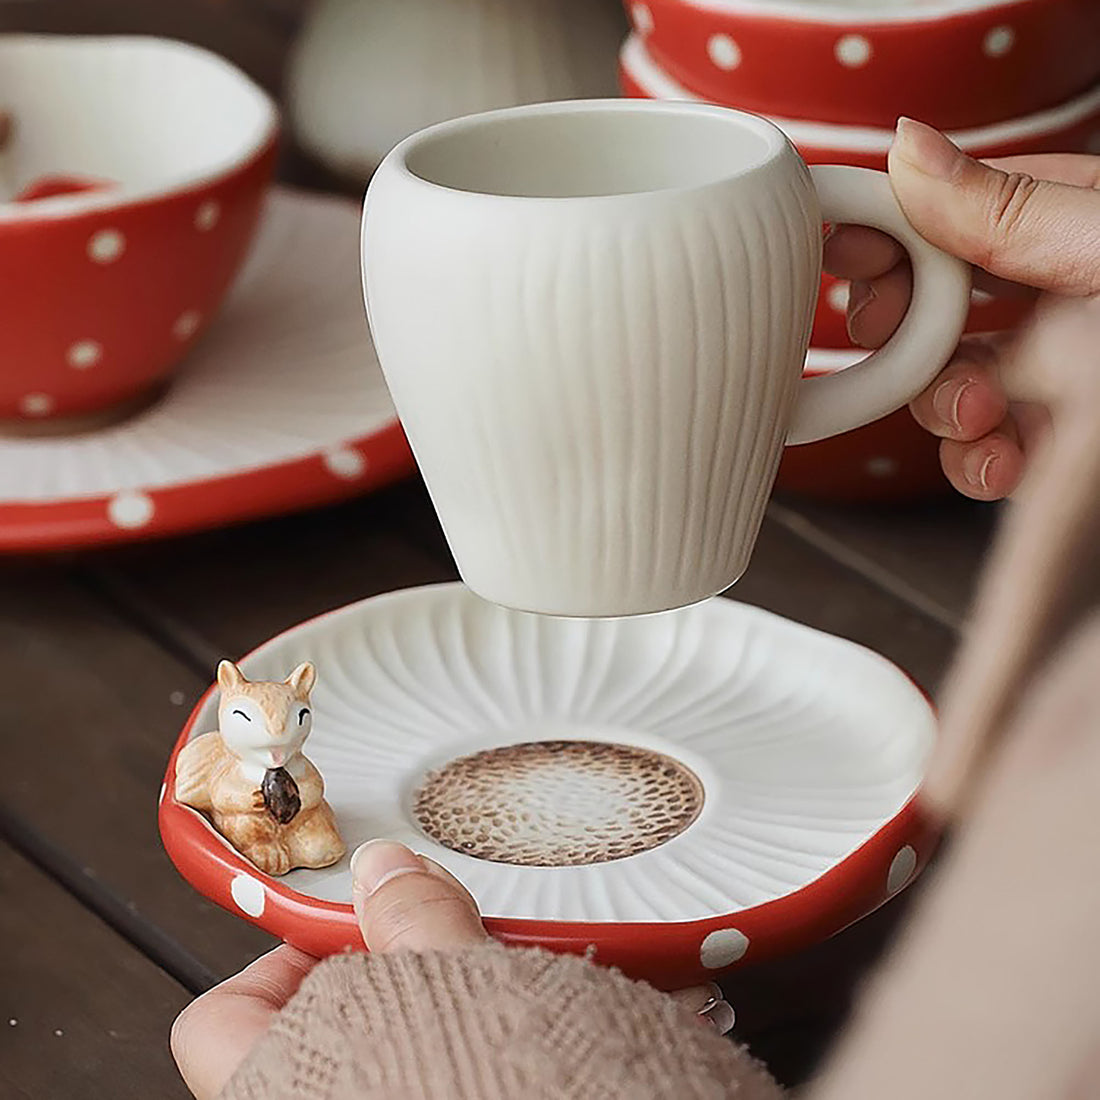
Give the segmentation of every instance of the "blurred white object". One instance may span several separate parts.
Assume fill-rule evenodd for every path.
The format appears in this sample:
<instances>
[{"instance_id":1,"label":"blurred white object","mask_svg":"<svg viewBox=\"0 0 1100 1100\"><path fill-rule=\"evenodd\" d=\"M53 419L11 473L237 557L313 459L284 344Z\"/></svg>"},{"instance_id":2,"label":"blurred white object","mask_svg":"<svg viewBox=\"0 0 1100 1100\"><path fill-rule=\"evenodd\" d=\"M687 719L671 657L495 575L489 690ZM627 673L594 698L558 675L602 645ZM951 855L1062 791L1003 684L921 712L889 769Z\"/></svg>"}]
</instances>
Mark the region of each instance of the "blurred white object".
<instances>
[{"instance_id":1,"label":"blurred white object","mask_svg":"<svg viewBox=\"0 0 1100 1100\"><path fill-rule=\"evenodd\" d=\"M617 54L627 28L621 0L318 0L307 18L290 65L288 88L289 117L301 147L341 175L365 181L384 155L401 139L433 122L495 108L542 101L618 95Z\"/></svg>"}]
</instances>

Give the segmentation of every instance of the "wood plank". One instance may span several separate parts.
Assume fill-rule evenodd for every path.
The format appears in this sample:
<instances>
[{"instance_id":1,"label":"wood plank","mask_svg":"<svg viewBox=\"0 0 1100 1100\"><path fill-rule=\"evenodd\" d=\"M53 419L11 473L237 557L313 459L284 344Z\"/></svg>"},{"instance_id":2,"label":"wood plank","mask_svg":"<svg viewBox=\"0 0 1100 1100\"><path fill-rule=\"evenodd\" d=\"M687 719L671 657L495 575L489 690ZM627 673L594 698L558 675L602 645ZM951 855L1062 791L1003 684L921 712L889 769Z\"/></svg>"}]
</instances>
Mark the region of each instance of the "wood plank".
<instances>
[{"instance_id":1,"label":"wood plank","mask_svg":"<svg viewBox=\"0 0 1100 1100\"><path fill-rule=\"evenodd\" d=\"M903 600L831 558L769 517L764 523L749 570L726 594L871 648L896 663L927 690L936 691L956 647L956 635L950 628L924 615Z\"/></svg>"},{"instance_id":2,"label":"wood plank","mask_svg":"<svg viewBox=\"0 0 1100 1100\"><path fill-rule=\"evenodd\" d=\"M0 939L7 946L0 954L0 1096L33 1100L59 1100L64 1097L110 1097L114 1100L170 1100L190 1096L175 1068L167 1045L171 1023L191 995L75 900L66 891L8 846L0 843Z\"/></svg>"},{"instance_id":3,"label":"wood plank","mask_svg":"<svg viewBox=\"0 0 1100 1100\"><path fill-rule=\"evenodd\" d=\"M212 532L163 546L134 547L86 559L84 567L90 582L207 670L212 679L214 662L224 656L239 657L273 635L310 618L359 599L394 589L452 579L456 575L450 561L430 552L431 529L415 534L417 527L435 521L425 497L413 486L319 511L265 521L229 531Z\"/></svg>"},{"instance_id":4,"label":"wood plank","mask_svg":"<svg viewBox=\"0 0 1100 1100\"><path fill-rule=\"evenodd\" d=\"M961 496L909 506L845 507L822 504L781 496L772 503L769 516L825 553L952 629L960 629L974 594L977 579L1000 514L1000 507L965 500Z\"/></svg>"},{"instance_id":5,"label":"wood plank","mask_svg":"<svg viewBox=\"0 0 1100 1100\"><path fill-rule=\"evenodd\" d=\"M399 535L376 532L386 515L368 505L357 512L335 509L322 540L315 518L306 516L135 550L130 558L177 595L181 619L197 625L192 635L142 620L140 610L122 603L121 610L108 609L93 569L76 586L58 567L10 566L0 576L0 660L11 683L33 685L8 699L9 721L22 734L8 748L17 782L5 800L0 819L100 909L158 958L169 958L192 989L235 970L271 944L267 935L202 900L178 875L163 853L156 827L156 799L168 754L191 705L211 682L216 660L291 623L346 601L349 577L355 576L361 596L437 579L446 571ZM212 629L220 619L234 624L229 633ZM367 526L351 537L356 516ZM201 632L212 639L206 647L196 640ZM125 593L125 569L115 575Z\"/></svg>"},{"instance_id":6,"label":"wood plank","mask_svg":"<svg viewBox=\"0 0 1100 1100\"><path fill-rule=\"evenodd\" d=\"M140 549L96 559L90 567L99 584L171 637L181 650L208 664L218 654L240 654L292 625L321 612L394 587L453 579L457 574L428 499L416 482L393 493L301 517L275 520L240 531L217 533L158 550ZM892 659L930 691L937 686L955 647L955 633L833 560L771 519L766 521L750 569L729 595L870 647ZM421 563L415 569L396 547L389 551L375 531L398 523L404 540L416 543ZM314 561L323 561L323 568L310 569Z\"/></svg>"},{"instance_id":7,"label":"wood plank","mask_svg":"<svg viewBox=\"0 0 1100 1100\"><path fill-rule=\"evenodd\" d=\"M0 822L21 847L56 866L56 873L128 935L166 962L193 989L237 968L269 945L270 938L203 900L180 878L162 850L156 823L156 800L169 750L193 701L207 683L54 568L8 565L0 574L0 661L11 689L5 695L7 722L18 735L6 739L5 750L15 781L6 787Z\"/></svg>"}]
</instances>

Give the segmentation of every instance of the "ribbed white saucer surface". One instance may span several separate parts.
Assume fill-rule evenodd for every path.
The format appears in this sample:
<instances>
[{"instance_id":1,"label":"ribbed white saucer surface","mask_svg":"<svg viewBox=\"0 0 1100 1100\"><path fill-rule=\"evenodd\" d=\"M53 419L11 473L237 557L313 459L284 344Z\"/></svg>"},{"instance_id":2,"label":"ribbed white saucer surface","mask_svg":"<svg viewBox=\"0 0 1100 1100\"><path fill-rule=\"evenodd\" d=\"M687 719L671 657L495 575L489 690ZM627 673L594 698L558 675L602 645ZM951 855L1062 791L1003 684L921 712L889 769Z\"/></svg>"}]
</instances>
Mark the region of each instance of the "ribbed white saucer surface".
<instances>
[{"instance_id":1,"label":"ribbed white saucer surface","mask_svg":"<svg viewBox=\"0 0 1100 1100\"><path fill-rule=\"evenodd\" d=\"M454 871L491 917L594 922L689 921L735 912L783 897L812 882L859 847L899 812L918 786L933 738L934 716L924 696L895 666L861 647L721 597L676 613L622 620L556 620L502 610L455 584L402 591L365 601L293 629L268 643L243 663L249 678L281 678L307 657L319 667L313 731L306 750L322 772L349 851L373 836L400 840ZM626 820L608 807L641 788L616 780L635 758L659 754L675 762L679 807L688 806L669 838L624 858L561 866L520 865L472 856L431 839L418 824L417 799L429 777L459 758L512 744L578 741L650 750L643 754L600 751L612 764L586 770L583 752L565 752L551 777L558 811L576 836L577 815L591 812L595 829ZM351 899L347 859L325 871L294 871L279 882L300 894L346 903ZM518 809L516 792L533 791L529 771L522 782L501 785L500 818ZM211 695L194 726L196 733L215 727L217 698ZM692 804L691 781L702 786L702 808ZM555 821L541 796L538 821ZM493 756L506 765L512 753Z\"/></svg>"}]
</instances>

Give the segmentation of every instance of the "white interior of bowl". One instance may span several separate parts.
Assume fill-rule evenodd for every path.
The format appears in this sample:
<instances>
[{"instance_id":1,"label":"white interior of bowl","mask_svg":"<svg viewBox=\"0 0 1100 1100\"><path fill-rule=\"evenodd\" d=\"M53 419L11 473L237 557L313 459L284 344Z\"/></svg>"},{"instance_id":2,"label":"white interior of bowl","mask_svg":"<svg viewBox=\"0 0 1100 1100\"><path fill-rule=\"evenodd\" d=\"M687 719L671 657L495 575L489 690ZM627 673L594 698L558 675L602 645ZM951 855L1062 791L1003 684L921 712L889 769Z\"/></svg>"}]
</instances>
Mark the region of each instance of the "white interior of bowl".
<instances>
[{"instance_id":1,"label":"white interior of bowl","mask_svg":"<svg viewBox=\"0 0 1100 1100\"><path fill-rule=\"evenodd\" d=\"M746 16L781 16L831 24L928 21L971 12L1010 12L1012 8L1042 0L688 0L692 7Z\"/></svg>"},{"instance_id":2,"label":"white interior of bowl","mask_svg":"<svg viewBox=\"0 0 1100 1100\"><path fill-rule=\"evenodd\" d=\"M239 70L218 56L182 42L146 37L63 37L17 35L0 37L0 109L11 113L15 125L4 159L1 199L9 199L43 176L63 175L110 181L111 189L59 196L26 203L0 202L0 220L58 215L156 194L216 177L246 159L270 139L278 122L274 105L267 95Z\"/></svg>"},{"instance_id":3,"label":"white interior of bowl","mask_svg":"<svg viewBox=\"0 0 1100 1100\"><path fill-rule=\"evenodd\" d=\"M313 695L314 726L305 751L321 770L349 852L368 838L388 836L436 859L466 883L486 914L499 917L616 922L696 920L773 901L812 882L861 845L900 810L918 786L934 736L934 717L926 699L898 669L866 649L721 597L679 612L621 620L561 620L502 610L455 584L403 591L356 604L279 636L242 663L252 679L281 679L303 658L315 661L320 679ZM589 740L646 748L671 756L693 772L705 788L702 812L683 832L657 847L626 858L574 866L519 866L480 859L438 844L420 830L413 812L413 795L429 771L476 750L536 740ZM293 871L281 881L304 895L346 903L351 899L348 858L329 869ZM216 727L216 698L198 715L196 734Z\"/></svg>"},{"instance_id":4,"label":"white interior of bowl","mask_svg":"<svg viewBox=\"0 0 1100 1100\"><path fill-rule=\"evenodd\" d=\"M1086 93L1057 107L992 125L949 132L955 143L965 150L980 150L997 147L1015 141L1059 132L1100 115L1100 85ZM893 140L893 130L770 117L770 121L782 130L796 146L837 151L838 156L850 152L886 154ZM624 43L620 57L623 67L649 98L669 101L706 102L675 80L655 61L638 35L633 33Z\"/></svg>"},{"instance_id":5,"label":"white interior of bowl","mask_svg":"<svg viewBox=\"0 0 1100 1100\"><path fill-rule=\"evenodd\" d=\"M347 199L276 189L270 194L252 251L212 328L192 351L164 398L125 421L79 435L30 438L0 436L0 504L57 502L168 487L244 472L322 452L340 458L340 445L391 425L397 420L364 319L359 274L359 206ZM83 334L76 330L67 337L77 342Z\"/></svg>"}]
</instances>

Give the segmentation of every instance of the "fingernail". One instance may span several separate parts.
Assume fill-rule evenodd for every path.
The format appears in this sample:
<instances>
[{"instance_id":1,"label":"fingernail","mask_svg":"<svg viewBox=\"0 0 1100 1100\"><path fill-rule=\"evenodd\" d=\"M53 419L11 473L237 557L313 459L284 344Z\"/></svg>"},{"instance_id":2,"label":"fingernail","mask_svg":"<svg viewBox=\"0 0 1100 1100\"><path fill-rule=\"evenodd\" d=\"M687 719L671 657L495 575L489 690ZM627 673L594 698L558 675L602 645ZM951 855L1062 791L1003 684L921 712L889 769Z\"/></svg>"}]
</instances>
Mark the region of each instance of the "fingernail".
<instances>
[{"instance_id":1,"label":"fingernail","mask_svg":"<svg viewBox=\"0 0 1100 1100\"><path fill-rule=\"evenodd\" d=\"M878 295L871 284L866 282L854 282L850 285L847 312L847 329L849 338L856 342L853 331L856 320L865 309Z\"/></svg>"},{"instance_id":2,"label":"fingernail","mask_svg":"<svg viewBox=\"0 0 1100 1100\"><path fill-rule=\"evenodd\" d=\"M735 1014L731 1004L721 999L705 1015L706 1019L715 1027L719 1034L725 1034L733 1028L735 1021Z\"/></svg>"},{"instance_id":3,"label":"fingernail","mask_svg":"<svg viewBox=\"0 0 1100 1100\"><path fill-rule=\"evenodd\" d=\"M933 409L940 420L957 431L961 430L959 411L963 396L971 387L972 383L968 380L961 383L955 379L950 379L941 383L934 392L932 400Z\"/></svg>"},{"instance_id":4,"label":"fingernail","mask_svg":"<svg viewBox=\"0 0 1100 1100\"><path fill-rule=\"evenodd\" d=\"M968 482L972 485L983 490L989 490L992 473L999 460L999 455L984 453L980 450L974 450L965 457L963 465L964 473Z\"/></svg>"},{"instance_id":5,"label":"fingernail","mask_svg":"<svg viewBox=\"0 0 1100 1100\"><path fill-rule=\"evenodd\" d=\"M904 161L921 173L934 178L946 180L953 179L965 161L965 156L948 138L930 126L903 116L898 119L893 149Z\"/></svg>"},{"instance_id":6,"label":"fingernail","mask_svg":"<svg viewBox=\"0 0 1100 1100\"><path fill-rule=\"evenodd\" d=\"M405 846L389 840L375 839L360 845L351 856L350 866L354 889L369 896L393 879L405 874L416 872L424 872L425 868L418 856Z\"/></svg>"},{"instance_id":7,"label":"fingernail","mask_svg":"<svg viewBox=\"0 0 1100 1100\"><path fill-rule=\"evenodd\" d=\"M708 982L704 988L708 997L703 1004L698 1010L698 1015L706 1015L723 997L720 987L715 982Z\"/></svg>"}]
</instances>

